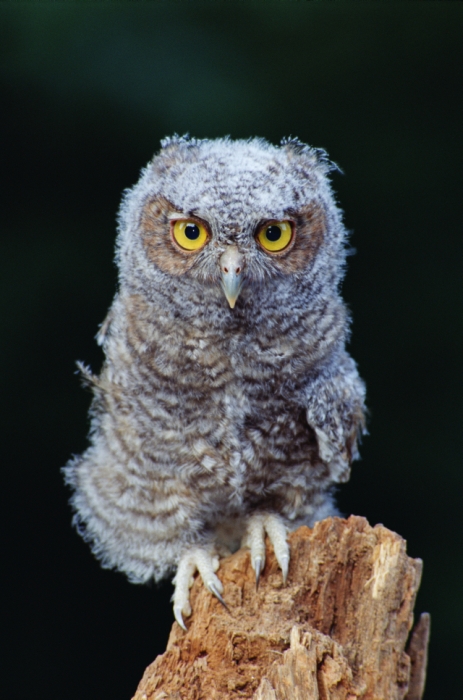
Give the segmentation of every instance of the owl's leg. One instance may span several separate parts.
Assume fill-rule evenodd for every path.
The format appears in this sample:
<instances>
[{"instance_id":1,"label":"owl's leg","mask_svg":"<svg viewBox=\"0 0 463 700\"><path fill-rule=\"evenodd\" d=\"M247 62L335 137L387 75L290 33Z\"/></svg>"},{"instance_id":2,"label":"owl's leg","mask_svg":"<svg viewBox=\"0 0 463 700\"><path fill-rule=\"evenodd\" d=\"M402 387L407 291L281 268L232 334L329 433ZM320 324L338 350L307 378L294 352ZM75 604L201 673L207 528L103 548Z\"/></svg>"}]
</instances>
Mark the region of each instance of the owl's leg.
<instances>
[{"instance_id":1,"label":"owl's leg","mask_svg":"<svg viewBox=\"0 0 463 700\"><path fill-rule=\"evenodd\" d=\"M219 556L207 548L195 548L187 551L181 558L178 566L176 575L173 581L175 587L173 597L173 609L175 618L179 625L186 631L187 629L183 620L183 615L187 616L191 615L191 608L189 600L189 590L193 584L193 577L195 572L198 571L206 587L210 592L214 594L223 605L227 607L225 602L222 597L223 587L221 582L215 573L219 567Z\"/></svg>"},{"instance_id":2,"label":"owl's leg","mask_svg":"<svg viewBox=\"0 0 463 700\"><path fill-rule=\"evenodd\" d=\"M282 571L284 584L286 581L288 572L290 553L289 546L287 542L287 530L283 521L279 516L271 514L257 514L250 517L248 521L245 537L243 539L243 545L248 546L251 552L251 562L256 575L256 587L258 586L260 574L265 564L265 534L267 534L273 546L276 558Z\"/></svg>"}]
</instances>

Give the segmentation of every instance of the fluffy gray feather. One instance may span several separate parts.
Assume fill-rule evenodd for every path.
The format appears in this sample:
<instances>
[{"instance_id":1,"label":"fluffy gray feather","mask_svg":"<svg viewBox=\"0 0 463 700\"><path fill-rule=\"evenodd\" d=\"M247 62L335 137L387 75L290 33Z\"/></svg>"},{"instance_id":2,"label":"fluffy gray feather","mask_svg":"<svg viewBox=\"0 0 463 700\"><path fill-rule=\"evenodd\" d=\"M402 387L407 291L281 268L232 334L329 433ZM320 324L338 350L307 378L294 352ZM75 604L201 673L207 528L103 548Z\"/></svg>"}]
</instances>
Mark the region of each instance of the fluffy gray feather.
<instances>
[{"instance_id":1,"label":"fluffy gray feather","mask_svg":"<svg viewBox=\"0 0 463 700\"><path fill-rule=\"evenodd\" d=\"M220 553L224 545L234 550L246 535L248 519L257 514L274 514L289 530L333 513L332 486L347 479L351 462L357 455L357 439L363 429L364 386L345 347L350 321L338 289L344 273L346 232L328 180L331 166L325 154L289 138L278 147L261 140L203 140L175 137L163 140L161 152L143 169L139 182L125 193L121 208L116 260L119 268L119 289L98 337L107 358L99 377L83 370L94 391L90 447L65 467L66 480L73 488L72 503L78 528L104 566L124 571L132 581L159 580L174 573L180 560L194 547ZM181 252L172 237L172 222L180 218L203 222L208 232L207 244L196 252ZM221 287L221 259L231 245L242 262L240 292L233 310ZM264 225L289 220L294 234L289 247L275 254L263 249L255 235Z\"/></svg>"}]
</instances>

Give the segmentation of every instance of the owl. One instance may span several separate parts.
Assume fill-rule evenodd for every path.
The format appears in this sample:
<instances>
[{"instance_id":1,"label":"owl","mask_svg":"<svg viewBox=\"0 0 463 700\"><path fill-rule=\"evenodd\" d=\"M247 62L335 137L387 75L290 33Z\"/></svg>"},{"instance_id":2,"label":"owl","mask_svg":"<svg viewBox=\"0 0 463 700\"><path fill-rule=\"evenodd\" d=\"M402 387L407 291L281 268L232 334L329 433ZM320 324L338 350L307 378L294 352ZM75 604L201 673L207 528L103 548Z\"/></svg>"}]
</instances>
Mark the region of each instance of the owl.
<instances>
[{"instance_id":1,"label":"owl","mask_svg":"<svg viewBox=\"0 0 463 700\"><path fill-rule=\"evenodd\" d=\"M346 232L328 180L333 167L325 153L290 137L275 146L259 138L202 140L175 136L161 141L161 150L142 172L139 182L125 193L120 210L116 257L119 274L118 292L97 337L107 358L98 377L81 364L84 379L92 389L90 447L64 467L66 481L73 488L74 523L104 567L119 569L135 583L174 576L173 612L180 626L191 613L189 591L196 571L212 594L225 603L218 570L221 557L243 545L248 547L257 582L265 563L265 539L267 535L286 581L289 562L288 531L336 513L332 494L336 485L347 480L364 426L364 385L345 347L349 332L349 316L339 292L345 266Z\"/></svg>"}]
</instances>

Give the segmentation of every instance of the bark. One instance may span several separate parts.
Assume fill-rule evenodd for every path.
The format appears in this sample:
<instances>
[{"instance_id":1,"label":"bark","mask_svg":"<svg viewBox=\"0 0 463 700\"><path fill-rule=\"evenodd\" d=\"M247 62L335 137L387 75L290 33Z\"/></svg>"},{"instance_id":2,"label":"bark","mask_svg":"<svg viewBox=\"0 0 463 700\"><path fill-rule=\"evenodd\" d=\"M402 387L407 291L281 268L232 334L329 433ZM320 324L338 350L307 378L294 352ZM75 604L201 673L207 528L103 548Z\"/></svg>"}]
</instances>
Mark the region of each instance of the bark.
<instances>
[{"instance_id":1,"label":"bark","mask_svg":"<svg viewBox=\"0 0 463 700\"><path fill-rule=\"evenodd\" d=\"M267 549L267 562L257 591L248 551L243 549L221 561L219 575L224 585L224 596L230 611L223 608L197 578L191 591L192 613L186 633L174 622L166 651L148 667L133 700L227 700L242 698L262 700L419 700L423 695L430 616L423 614L412 633L414 603L421 576L422 561L407 557L405 540L381 525L371 528L364 518L353 516L348 519L330 518L316 524L313 529L302 527L290 535L291 558L288 581L285 587L270 545Z\"/></svg>"}]
</instances>

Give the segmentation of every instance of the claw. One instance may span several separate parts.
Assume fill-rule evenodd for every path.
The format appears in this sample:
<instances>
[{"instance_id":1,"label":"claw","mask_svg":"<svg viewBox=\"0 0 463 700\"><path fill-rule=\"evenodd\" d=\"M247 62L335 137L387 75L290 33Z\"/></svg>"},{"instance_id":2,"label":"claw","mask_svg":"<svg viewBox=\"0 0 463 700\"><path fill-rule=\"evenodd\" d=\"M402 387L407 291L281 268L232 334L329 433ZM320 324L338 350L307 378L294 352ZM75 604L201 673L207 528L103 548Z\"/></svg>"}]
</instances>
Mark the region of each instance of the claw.
<instances>
[{"instance_id":1,"label":"claw","mask_svg":"<svg viewBox=\"0 0 463 700\"><path fill-rule=\"evenodd\" d=\"M288 573L289 565L289 556L285 555L281 557L280 558L279 562L282 572L284 585L286 585Z\"/></svg>"},{"instance_id":2,"label":"claw","mask_svg":"<svg viewBox=\"0 0 463 700\"><path fill-rule=\"evenodd\" d=\"M253 561L253 567L255 571L256 585L256 591L258 588L260 577L261 572L263 568L263 558L261 557L255 557Z\"/></svg>"},{"instance_id":3,"label":"claw","mask_svg":"<svg viewBox=\"0 0 463 700\"><path fill-rule=\"evenodd\" d=\"M216 585L214 581L208 581L207 586L210 591L219 601L225 608L229 613L229 609L221 594Z\"/></svg>"},{"instance_id":4,"label":"claw","mask_svg":"<svg viewBox=\"0 0 463 700\"><path fill-rule=\"evenodd\" d=\"M249 518L246 534L242 544L249 547L251 551L251 559L252 565L255 571L256 581L256 591L258 588L260 577L265 564L265 533L267 533L274 550L277 561L282 571L283 583L286 584L288 575L290 554L289 547L287 541L287 530L282 517L272 514L258 514Z\"/></svg>"},{"instance_id":5,"label":"claw","mask_svg":"<svg viewBox=\"0 0 463 700\"><path fill-rule=\"evenodd\" d=\"M187 628L183 620L181 606L174 606L173 610L175 619L181 628L185 631L187 631Z\"/></svg>"},{"instance_id":6,"label":"claw","mask_svg":"<svg viewBox=\"0 0 463 700\"><path fill-rule=\"evenodd\" d=\"M282 571L283 579L283 583L286 584L288 574L290 554L287 539L287 531L282 519L272 514L267 516L265 523L265 529L272 543L277 561Z\"/></svg>"}]
</instances>

